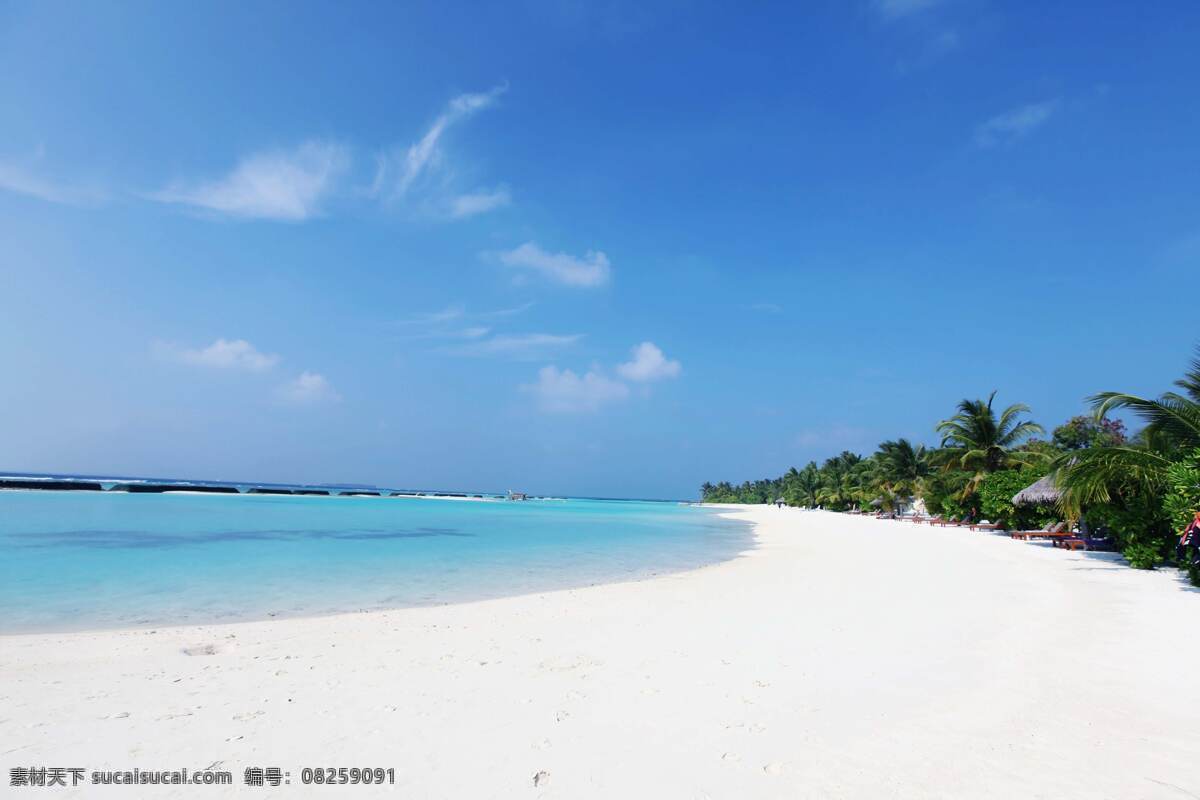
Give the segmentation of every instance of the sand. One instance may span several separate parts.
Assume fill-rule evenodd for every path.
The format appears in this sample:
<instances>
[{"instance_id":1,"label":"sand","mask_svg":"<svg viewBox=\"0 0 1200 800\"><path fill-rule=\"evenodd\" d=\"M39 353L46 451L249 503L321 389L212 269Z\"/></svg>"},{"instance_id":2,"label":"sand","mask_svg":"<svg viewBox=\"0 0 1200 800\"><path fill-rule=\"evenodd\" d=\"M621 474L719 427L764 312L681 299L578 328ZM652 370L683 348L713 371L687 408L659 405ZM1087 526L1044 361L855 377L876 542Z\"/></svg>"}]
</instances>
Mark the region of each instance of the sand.
<instances>
[{"instance_id":1,"label":"sand","mask_svg":"<svg viewBox=\"0 0 1200 800\"><path fill-rule=\"evenodd\" d=\"M379 797L377 788L299 786L302 767L391 766L397 779L388 795L411 798L656 798L911 797L1200 798L1200 594L1169 572L1135 572L1105 554L1071 553L990 534L787 509L753 508L736 513L757 523L757 548L728 563L655 579L452 606L233 625L0 637L0 767L51 766L121 769L220 768L234 772L234 791L207 786L80 789L74 796L153 797L286 796ZM246 766L280 767L292 777L286 794L240 786Z\"/></svg>"}]
</instances>

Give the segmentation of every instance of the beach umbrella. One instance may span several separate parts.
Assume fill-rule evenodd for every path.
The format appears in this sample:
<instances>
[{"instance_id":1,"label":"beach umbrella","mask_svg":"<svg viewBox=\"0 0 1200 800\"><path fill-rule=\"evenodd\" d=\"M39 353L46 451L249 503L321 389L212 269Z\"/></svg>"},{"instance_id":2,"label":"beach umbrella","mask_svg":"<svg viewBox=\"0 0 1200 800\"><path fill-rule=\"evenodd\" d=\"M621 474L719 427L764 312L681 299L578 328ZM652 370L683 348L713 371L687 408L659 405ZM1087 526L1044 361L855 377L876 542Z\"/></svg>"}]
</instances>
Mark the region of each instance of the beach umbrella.
<instances>
[{"instance_id":1,"label":"beach umbrella","mask_svg":"<svg viewBox=\"0 0 1200 800\"><path fill-rule=\"evenodd\" d=\"M1062 493L1055 485L1051 476L1047 475L1014 495L1012 501L1014 506L1049 505L1057 504Z\"/></svg>"}]
</instances>

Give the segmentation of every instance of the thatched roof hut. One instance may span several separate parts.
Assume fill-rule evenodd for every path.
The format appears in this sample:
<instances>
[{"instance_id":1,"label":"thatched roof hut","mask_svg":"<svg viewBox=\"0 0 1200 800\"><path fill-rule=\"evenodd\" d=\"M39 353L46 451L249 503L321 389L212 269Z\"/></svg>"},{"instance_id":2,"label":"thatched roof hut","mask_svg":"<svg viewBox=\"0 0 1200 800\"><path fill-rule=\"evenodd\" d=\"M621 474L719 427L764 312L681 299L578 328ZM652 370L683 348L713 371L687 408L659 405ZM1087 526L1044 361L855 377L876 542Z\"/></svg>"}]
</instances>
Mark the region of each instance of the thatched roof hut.
<instances>
[{"instance_id":1,"label":"thatched roof hut","mask_svg":"<svg viewBox=\"0 0 1200 800\"><path fill-rule=\"evenodd\" d=\"M1014 495L1012 499L1013 506L1048 505L1052 505L1057 503L1061 497L1062 493L1055 485L1052 477L1047 475Z\"/></svg>"}]
</instances>

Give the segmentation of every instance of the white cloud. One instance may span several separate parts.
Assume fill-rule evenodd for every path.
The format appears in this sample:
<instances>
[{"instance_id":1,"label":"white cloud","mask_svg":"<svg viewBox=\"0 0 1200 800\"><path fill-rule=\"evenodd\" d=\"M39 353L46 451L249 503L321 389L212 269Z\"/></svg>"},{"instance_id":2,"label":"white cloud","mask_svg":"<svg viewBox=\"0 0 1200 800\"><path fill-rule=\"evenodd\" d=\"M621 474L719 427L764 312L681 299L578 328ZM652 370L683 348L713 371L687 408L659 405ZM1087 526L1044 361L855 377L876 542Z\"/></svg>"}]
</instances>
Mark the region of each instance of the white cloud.
<instances>
[{"instance_id":1,"label":"white cloud","mask_svg":"<svg viewBox=\"0 0 1200 800\"><path fill-rule=\"evenodd\" d=\"M877 0L875 6L878 12L887 20L893 20L912 15L932 8L940 4L943 0Z\"/></svg>"},{"instance_id":2,"label":"white cloud","mask_svg":"<svg viewBox=\"0 0 1200 800\"><path fill-rule=\"evenodd\" d=\"M379 156L377 169L372 189L374 195L399 199L404 196L418 183L420 179L441 161L440 140L449 128L473 114L494 104L507 89L505 84L483 93L465 94L454 97L420 140L404 149L398 148Z\"/></svg>"},{"instance_id":3,"label":"white cloud","mask_svg":"<svg viewBox=\"0 0 1200 800\"><path fill-rule=\"evenodd\" d=\"M43 151L40 147L32 159L23 161L11 160L0 160L0 189L36 198L47 202L70 205L93 205L105 200L105 193L96 189L65 185L43 177L34 166L43 159Z\"/></svg>"},{"instance_id":4,"label":"white cloud","mask_svg":"<svg viewBox=\"0 0 1200 800\"><path fill-rule=\"evenodd\" d=\"M170 344L157 344L156 349L162 357L185 364L210 368L260 372L268 370L279 362L279 356L272 354L265 354L259 351L250 343L244 339L229 340L221 338L201 349L189 349Z\"/></svg>"},{"instance_id":5,"label":"white cloud","mask_svg":"<svg viewBox=\"0 0 1200 800\"><path fill-rule=\"evenodd\" d=\"M313 405L325 403L334 403L340 401L341 397L323 375L314 372L304 371L296 378L280 387L278 393L281 400L287 404L296 405Z\"/></svg>"},{"instance_id":6,"label":"white cloud","mask_svg":"<svg viewBox=\"0 0 1200 800\"><path fill-rule=\"evenodd\" d=\"M510 205L511 197L507 188L501 187L493 191L481 191L459 195L451 199L449 213L453 218L460 219L469 217Z\"/></svg>"},{"instance_id":7,"label":"white cloud","mask_svg":"<svg viewBox=\"0 0 1200 800\"><path fill-rule=\"evenodd\" d=\"M595 371L589 371L581 376L570 370L560 370L554 366L547 366L539 370L537 383L521 387L536 396L540 409L552 413L580 413L595 412L607 404L625 399L629 394L629 388L623 383L607 377Z\"/></svg>"},{"instance_id":8,"label":"white cloud","mask_svg":"<svg viewBox=\"0 0 1200 800\"><path fill-rule=\"evenodd\" d=\"M677 377L681 372L681 364L677 361L667 359L660 348L650 342L644 342L632 348L632 357L631 361L617 365L616 371L627 380L638 382L645 382Z\"/></svg>"},{"instance_id":9,"label":"white cloud","mask_svg":"<svg viewBox=\"0 0 1200 800\"><path fill-rule=\"evenodd\" d=\"M528 242L512 250L500 254L499 259L504 265L517 269L531 270L554 282L573 287L584 288L598 287L608 282L611 272L610 264L604 252L588 251L582 258L563 253L552 253L542 250L535 242Z\"/></svg>"},{"instance_id":10,"label":"white cloud","mask_svg":"<svg viewBox=\"0 0 1200 800\"><path fill-rule=\"evenodd\" d=\"M682 371L680 363L666 358L661 349L649 341L631 348L632 360L617 365L614 370L621 379L610 377L598 366L594 365L590 370L581 375L568 369L561 370L551 364L539 370L537 382L519 388L535 395L541 410L554 413L593 412L610 403L627 398L631 394L630 383L645 383L679 376Z\"/></svg>"},{"instance_id":11,"label":"white cloud","mask_svg":"<svg viewBox=\"0 0 1200 800\"><path fill-rule=\"evenodd\" d=\"M246 157L226 176L218 180L190 185L178 182L151 197L162 202L183 204L238 217L291 221L301 221L319 214L322 201L330 191L338 176L346 170L350 160L347 150L340 145L317 141L308 141L293 149L263 152Z\"/></svg>"},{"instance_id":12,"label":"white cloud","mask_svg":"<svg viewBox=\"0 0 1200 800\"><path fill-rule=\"evenodd\" d=\"M520 359L531 359L545 357L549 351L562 349L575 343L582 338L582 334L564 335L541 333L530 333L526 334L501 334L477 341L445 349L444 352L452 355L481 357L496 356Z\"/></svg>"},{"instance_id":13,"label":"white cloud","mask_svg":"<svg viewBox=\"0 0 1200 800\"><path fill-rule=\"evenodd\" d=\"M985 148L1012 143L1027 136L1047 122L1058 107L1058 99L1048 101L1026 105L993 117L977 127L975 134L975 144Z\"/></svg>"}]
</instances>

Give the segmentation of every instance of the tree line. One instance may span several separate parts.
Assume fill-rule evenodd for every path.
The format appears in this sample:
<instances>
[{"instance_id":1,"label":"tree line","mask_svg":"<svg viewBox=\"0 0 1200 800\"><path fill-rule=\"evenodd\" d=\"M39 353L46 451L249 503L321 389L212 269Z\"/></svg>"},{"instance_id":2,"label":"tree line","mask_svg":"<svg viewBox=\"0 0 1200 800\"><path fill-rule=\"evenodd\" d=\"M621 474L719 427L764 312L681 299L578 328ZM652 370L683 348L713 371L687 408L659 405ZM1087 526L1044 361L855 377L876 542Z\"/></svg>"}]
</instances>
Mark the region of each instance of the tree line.
<instances>
[{"instance_id":1,"label":"tree line","mask_svg":"<svg viewBox=\"0 0 1200 800\"><path fill-rule=\"evenodd\" d=\"M1050 432L1029 418L1031 409L1021 402L997 410L994 397L961 400L954 414L933 427L941 442L931 449L903 438L883 442L867 457L846 450L818 464L814 461L778 477L740 483L703 483L700 494L706 503L785 503L792 506L890 511L919 497L929 513L975 520L983 518L1026 530L1056 519L1085 523L1089 530L1105 533L1134 567L1149 568L1177 562L1177 534L1200 510L1200 347L1183 377L1156 399L1120 392L1102 392L1087 399L1092 413L1071 418ZM1055 503L1014 507L1012 497L1021 489L1046 476L1061 495ZM1121 421L1108 416L1115 410L1126 410L1143 425L1131 435ZM1193 565L1191 579L1200 586L1200 576Z\"/></svg>"}]
</instances>

